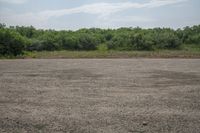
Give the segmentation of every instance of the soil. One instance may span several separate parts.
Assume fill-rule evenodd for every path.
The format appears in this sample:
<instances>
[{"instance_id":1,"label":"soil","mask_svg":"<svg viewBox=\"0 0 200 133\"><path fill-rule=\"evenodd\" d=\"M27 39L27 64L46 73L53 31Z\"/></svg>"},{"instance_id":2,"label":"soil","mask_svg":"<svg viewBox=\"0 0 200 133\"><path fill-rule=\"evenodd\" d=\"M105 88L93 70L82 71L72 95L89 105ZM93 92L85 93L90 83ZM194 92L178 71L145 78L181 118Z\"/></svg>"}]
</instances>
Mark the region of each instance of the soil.
<instances>
[{"instance_id":1,"label":"soil","mask_svg":"<svg viewBox=\"0 0 200 133\"><path fill-rule=\"evenodd\" d=\"M19 132L38 133L36 132L60 133L64 132L71 133L170 133L199 133L200 129L200 59L39 59L28 59L24 60L0 60L0 132L14 133Z\"/></svg>"}]
</instances>

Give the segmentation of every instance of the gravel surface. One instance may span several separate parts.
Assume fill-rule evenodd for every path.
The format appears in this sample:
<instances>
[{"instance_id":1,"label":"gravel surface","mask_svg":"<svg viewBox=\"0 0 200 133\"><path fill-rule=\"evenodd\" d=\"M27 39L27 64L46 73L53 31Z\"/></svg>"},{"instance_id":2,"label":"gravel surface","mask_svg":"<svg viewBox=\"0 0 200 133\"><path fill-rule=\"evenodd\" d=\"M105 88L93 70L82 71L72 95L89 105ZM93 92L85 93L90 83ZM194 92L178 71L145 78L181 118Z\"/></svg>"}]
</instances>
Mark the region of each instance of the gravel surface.
<instances>
[{"instance_id":1,"label":"gravel surface","mask_svg":"<svg viewBox=\"0 0 200 133\"><path fill-rule=\"evenodd\" d=\"M32 133L42 132L53 133L60 133L64 132L71 133L166 133L199 133L200 129L200 59L43 59L39 60L29 59L24 60L0 60L0 132L17 133L29 132Z\"/></svg>"}]
</instances>

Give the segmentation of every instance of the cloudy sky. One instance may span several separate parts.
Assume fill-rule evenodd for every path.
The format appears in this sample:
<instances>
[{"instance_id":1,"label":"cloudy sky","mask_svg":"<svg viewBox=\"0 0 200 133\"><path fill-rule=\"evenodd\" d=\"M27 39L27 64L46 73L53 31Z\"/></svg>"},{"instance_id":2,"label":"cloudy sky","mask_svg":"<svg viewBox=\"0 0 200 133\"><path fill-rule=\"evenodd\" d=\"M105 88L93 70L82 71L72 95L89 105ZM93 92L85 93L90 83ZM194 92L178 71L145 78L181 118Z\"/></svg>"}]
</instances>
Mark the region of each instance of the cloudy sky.
<instances>
[{"instance_id":1,"label":"cloudy sky","mask_svg":"<svg viewBox=\"0 0 200 133\"><path fill-rule=\"evenodd\" d=\"M92 27L105 28L132 27L138 26L143 28L162 27L181 28L185 26L190 26L200 24L200 0L0 0L0 23L4 23L8 25L21 25L28 26L32 25L37 28L41 28L48 29L48 28L60 30L61 29L68 29L75 30L81 28L88 28Z\"/></svg>"}]
</instances>

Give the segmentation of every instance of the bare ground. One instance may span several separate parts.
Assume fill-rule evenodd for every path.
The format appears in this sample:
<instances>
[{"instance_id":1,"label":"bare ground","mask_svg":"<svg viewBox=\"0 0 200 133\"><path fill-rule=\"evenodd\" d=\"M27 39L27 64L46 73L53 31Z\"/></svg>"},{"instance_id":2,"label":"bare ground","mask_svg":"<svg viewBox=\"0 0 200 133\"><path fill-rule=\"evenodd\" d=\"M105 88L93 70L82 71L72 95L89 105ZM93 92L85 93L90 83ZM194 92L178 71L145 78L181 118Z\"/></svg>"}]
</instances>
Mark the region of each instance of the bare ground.
<instances>
[{"instance_id":1,"label":"bare ground","mask_svg":"<svg viewBox=\"0 0 200 133\"><path fill-rule=\"evenodd\" d=\"M31 60L0 60L0 132L16 133L27 132L38 133L36 132L60 133L64 132L71 133L158 133L164 132L179 133L199 133L200 129L200 59L74 59L55 59Z\"/></svg>"}]
</instances>

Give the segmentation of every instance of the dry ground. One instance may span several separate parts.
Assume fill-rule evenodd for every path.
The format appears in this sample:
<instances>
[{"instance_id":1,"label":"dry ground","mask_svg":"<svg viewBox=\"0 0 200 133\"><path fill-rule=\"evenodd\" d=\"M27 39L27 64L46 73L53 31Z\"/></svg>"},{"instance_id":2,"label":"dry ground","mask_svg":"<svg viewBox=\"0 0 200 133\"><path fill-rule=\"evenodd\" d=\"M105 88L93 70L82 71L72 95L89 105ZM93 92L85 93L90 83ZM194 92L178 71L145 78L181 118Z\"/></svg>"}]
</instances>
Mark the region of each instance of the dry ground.
<instances>
[{"instance_id":1,"label":"dry ground","mask_svg":"<svg viewBox=\"0 0 200 133\"><path fill-rule=\"evenodd\" d=\"M0 60L0 132L20 132L31 132L35 133L40 132L54 133L58 132L77 133L159 133L165 132L176 133L199 133L200 129L200 59L74 59L30 60L26 60Z\"/></svg>"}]
</instances>

